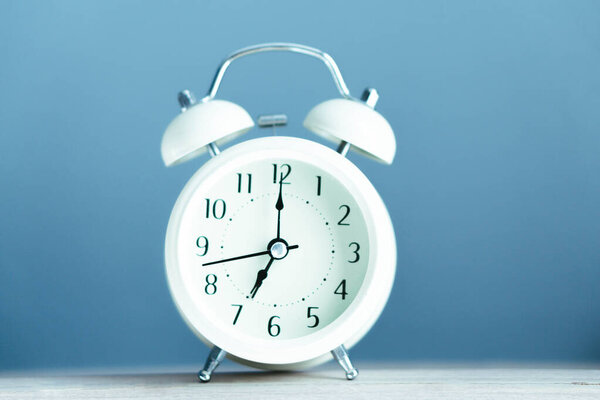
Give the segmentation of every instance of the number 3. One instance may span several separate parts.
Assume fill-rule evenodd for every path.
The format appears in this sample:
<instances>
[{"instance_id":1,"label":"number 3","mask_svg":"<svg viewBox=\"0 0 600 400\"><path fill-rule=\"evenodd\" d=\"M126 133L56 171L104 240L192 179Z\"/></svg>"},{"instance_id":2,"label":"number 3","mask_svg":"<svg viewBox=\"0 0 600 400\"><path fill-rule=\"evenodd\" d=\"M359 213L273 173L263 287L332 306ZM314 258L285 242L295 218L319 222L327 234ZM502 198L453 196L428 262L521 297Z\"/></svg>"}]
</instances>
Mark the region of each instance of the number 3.
<instances>
[{"instance_id":1,"label":"number 3","mask_svg":"<svg viewBox=\"0 0 600 400\"><path fill-rule=\"evenodd\" d=\"M355 246L355 250L354 248L353 253L355 256L356 257L352 260L348 260L349 263L355 263L359 261L360 259L359 251L360 249L360 245L356 242L351 242L349 245L349 247Z\"/></svg>"}]
</instances>

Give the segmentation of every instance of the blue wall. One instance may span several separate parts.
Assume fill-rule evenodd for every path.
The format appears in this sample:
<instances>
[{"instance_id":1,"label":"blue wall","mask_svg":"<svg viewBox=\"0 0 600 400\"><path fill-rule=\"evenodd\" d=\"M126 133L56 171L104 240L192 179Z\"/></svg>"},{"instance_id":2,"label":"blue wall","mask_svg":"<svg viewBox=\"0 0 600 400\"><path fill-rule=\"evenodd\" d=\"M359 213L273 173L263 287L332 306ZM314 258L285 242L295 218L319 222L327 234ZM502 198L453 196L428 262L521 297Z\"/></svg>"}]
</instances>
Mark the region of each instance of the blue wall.
<instances>
[{"instance_id":1,"label":"blue wall","mask_svg":"<svg viewBox=\"0 0 600 400\"><path fill-rule=\"evenodd\" d=\"M207 157L167 170L161 163L159 146L164 126L178 113L175 93L185 87L204 94L220 59L236 48L267 41L293 41L316 46L334 55L352 91L357 95L368 85L378 88L382 97L377 107L397 132L398 154L391 168L354 155L350 157L370 177L388 205L397 231L399 266L394 290L383 316L368 336L352 351L356 359L434 360L600 361L600 3L593 1L480 1L190 2L94 1L90 2L2 1L0 8L0 365L1 369L201 363L207 351L180 319L169 296L163 270L163 239L170 210L182 186ZM291 124L282 133L313 138L300 127L304 115L314 104L337 94L325 68L315 60L287 54L269 54L234 63L220 96L241 103L252 114L286 112Z\"/></svg>"}]
</instances>

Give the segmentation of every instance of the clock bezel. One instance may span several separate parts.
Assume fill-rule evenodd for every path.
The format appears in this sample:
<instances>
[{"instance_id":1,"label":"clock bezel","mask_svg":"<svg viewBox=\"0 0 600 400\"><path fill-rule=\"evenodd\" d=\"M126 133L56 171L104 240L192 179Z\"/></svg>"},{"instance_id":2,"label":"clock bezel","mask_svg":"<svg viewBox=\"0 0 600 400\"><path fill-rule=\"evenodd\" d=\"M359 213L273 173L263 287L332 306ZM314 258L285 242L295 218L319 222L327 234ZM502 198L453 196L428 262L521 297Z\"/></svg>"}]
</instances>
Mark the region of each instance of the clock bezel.
<instances>
[{"instance_id":1,"label":"clock bezel","mask_svg":"<svg viewBox=\"0 0 600 400\"><path fill-rule=\"evenodd\" d=\"M186 184L174 206L167 229L165 247L165 259L167 279L173 299L179 312L192 331L209 346L215 345L226 351L230 357L237 361L262 368L283 369L303 367L326 361L330 358L329 352L343 343L349 349L368 332L383 310L392 288L396 264L396 247L394 231L388 212L381 198L369 180L352 162L334 151L318 143L294 137L266 137L246 141L229 148L210 160L199 169ZM363 284L352 302L338 318L322 329L301 337L283 340L271 339L253 339L245 343L240 341L233 332L234 327L222 329L223 325L214 321L196 305L187 291L181 276L177 259L177 239L181 220L187 205L198 187L218 177L219 172L227 164L227 171L233 166L268 158L282 158L304 162L315 165L336 177L354 198L362 213L367 226L369 242L369 260Z\"/></svg>"}]
</instances>

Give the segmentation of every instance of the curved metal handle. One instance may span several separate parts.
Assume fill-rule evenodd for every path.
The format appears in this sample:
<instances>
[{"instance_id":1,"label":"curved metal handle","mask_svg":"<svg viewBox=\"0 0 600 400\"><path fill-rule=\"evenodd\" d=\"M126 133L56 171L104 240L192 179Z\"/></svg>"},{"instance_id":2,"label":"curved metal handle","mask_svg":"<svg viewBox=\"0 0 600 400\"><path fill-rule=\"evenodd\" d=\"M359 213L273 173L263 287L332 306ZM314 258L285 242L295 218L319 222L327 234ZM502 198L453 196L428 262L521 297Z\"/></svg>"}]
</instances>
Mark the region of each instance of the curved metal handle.
<instances>
[{"instance_id":1,"label":"curved metal handle","mask_svg":"<svg viewBox=\"0 0 600 400\"><path fill-rule=\"evenodd\" d=\"M322 61L328 68L333 78L338 90L343 97L350 99L354 99L350 94L349 90L345 83L338 66L330 55L318 49L312 47L291 43L265 43L244 48L236 51L223 60L216 73L210 88L206 97L202 99L204 101L213 99L216 95L224 75L227 69L232 62L237 59L255 53L277 51L282 51L298 53L314 57Z\"/></svg>"}]
</instances>

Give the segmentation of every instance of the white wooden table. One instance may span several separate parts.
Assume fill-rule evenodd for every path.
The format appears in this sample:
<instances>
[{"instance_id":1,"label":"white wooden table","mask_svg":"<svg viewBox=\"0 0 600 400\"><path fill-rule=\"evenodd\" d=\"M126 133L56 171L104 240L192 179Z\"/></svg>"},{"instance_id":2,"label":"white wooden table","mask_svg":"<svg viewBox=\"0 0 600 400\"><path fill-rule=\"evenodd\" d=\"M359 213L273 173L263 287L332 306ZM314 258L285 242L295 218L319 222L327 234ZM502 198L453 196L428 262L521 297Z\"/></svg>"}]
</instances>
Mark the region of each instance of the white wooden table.
<instances>
[{"instance_id":1,"label":"white wooden table","mask_svg":"<svg viewBox=\"0 0 600 400\"><path fill-rule=\"evenodd\" d=\"M318 399L431 399L589 399L600 400L600 368L573 368L473 367L451 367L372 364L361 366L359 377L354 381L346 381L341 370L334 365L299 373L277 373L245 370L240 372L230 370L217 371L213 377L213 381L207 384L198 384L193 369L177 369L184 372L174 372L64 373L0 373L0 399L105 399L109 398L130 399L291 399L295 398Z\"/></svg>"}]
</instances>

